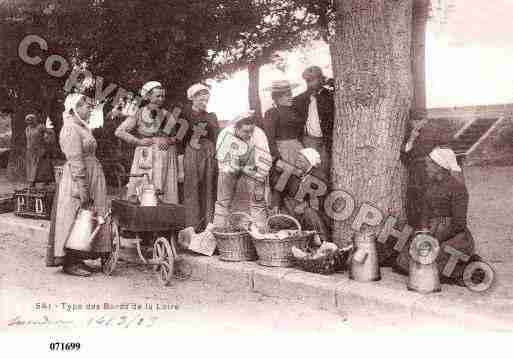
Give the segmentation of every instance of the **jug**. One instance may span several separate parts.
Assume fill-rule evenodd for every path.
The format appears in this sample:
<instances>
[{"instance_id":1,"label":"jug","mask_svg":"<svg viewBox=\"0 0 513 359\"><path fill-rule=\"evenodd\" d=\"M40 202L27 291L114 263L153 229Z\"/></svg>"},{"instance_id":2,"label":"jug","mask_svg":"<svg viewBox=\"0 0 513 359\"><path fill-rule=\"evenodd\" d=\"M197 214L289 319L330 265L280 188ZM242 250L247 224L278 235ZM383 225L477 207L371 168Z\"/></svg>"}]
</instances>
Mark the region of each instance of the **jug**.
<instances>
[{"instance_id":1,"label":"jug","mask_svg":"<svg viewBox=\"0 0 513 359\"><path fill-rule=\"evenodd\" d=\"M144 184L136 188L136 192L140 203L140 206L144 206L149 207L158 205L158 200L157 191L154 185L152 184Z\"/></svg>"},{"instance_id":2,"label":"jug","mask_svg":"<svg viewBox=\"0 0 513 359\"><path fill-rule=\"evenodd\" d=\"M353 240L353 251L350 264L350 278L360 282L379 281L381 278L381 274L378 259L376 244L377 237L375 233L368 231L363 232L354 233Z\"/></svg>"},{"instance_id":3,"label":"jug","mask_svg":"<svg viewBox=\"0 0 513 359\"><path fill-rule=\"evenodd\" d=\"M436 292L440 292L441 290L438 267L436 261L436 259L440 251L440 247L437 239L433 237L426 232L417 232L411 244L409 252L410 256L409 261L409 276L407 286L408 290L416 291L424 294Z\"/></svg>"},{"instance_id":4,"label":"jug","mask_svg":"<svg viewBox=\"0 0 513 359\"><path fill-rule=\"evenodd\" d=\"M96 217L94 210L90 209L79 208L78 212L69 235L65 244L65 248L73 250L87 252L91 251L94 238L105 221L102 217Z\"/></svg>"}]
</instances>

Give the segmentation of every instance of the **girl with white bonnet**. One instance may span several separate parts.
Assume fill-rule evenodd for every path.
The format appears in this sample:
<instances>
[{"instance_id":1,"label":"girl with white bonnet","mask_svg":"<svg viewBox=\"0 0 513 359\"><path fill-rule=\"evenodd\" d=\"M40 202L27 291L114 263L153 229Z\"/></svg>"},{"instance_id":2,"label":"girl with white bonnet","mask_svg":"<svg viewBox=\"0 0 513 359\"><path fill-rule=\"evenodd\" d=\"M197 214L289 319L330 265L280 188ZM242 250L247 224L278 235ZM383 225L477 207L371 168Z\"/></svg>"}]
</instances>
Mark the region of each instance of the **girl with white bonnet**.
<instances>
[{"instance_id":1,"label":"girl with white bonnet","mask_svg":"<svg viewBox=\"0 0 513 359\"><path fill-rule=\"evenodd\" d=\"M59 141L61 149L66 158L61 179L59 183L52 211L52 215L47 256L47 266L62 266L65 273L78 276L90 276L92 269L81 260L97 258L110 252L110 236L105 225L93 243L93 249L91 253L76 252L63 248L74 222L77 212L80 207L86 208L92 205L98 216L105 216L107 209L106 186L105 179L101 164L95 156L97 143L88 126L90 115L95 106L92 100L82 94L72 93L67 96L64 104L65 108L63 115L63 126L60 132Z\"/></svg>"},{"instance_id":2,"label":"girl with white bonnet","mask_svg":"<svg viewBox=\"0 0 513 359\"><path fill-rule=\"evenodd\" d=\"M474 240L467 226L467 213L469 197L464 181L457 178L461 171L453 151L448 148L435 147L430 153L426 161L427 187L423 196L424 204L421 209L421 224L415 229L428 231L440 242L441 250L437 260L438 267L441 275L450 257L449 253L443 249L446 245L471 257L470 261L479 260L479 256L474 254ZM447 282L453 282L462 284L462 276L464 268L468 263L459 261L449 277L440 277ZM408 271L409 255L409 242L398 257L396 263L400 271Z\"/></svg>"},{"instance_id":3,"label":"girl with white bonnet","mask_svg":"<svg viewBox=\"0 0 513 359\"><path fill-rule=\"evenodd\" d=\"M217 173L216 144L219 128L217 117L215 113L206 112L210 96L210 88L198 82L187 89L187 96L191 103L184 108L183 115L188 124L188 130L183 140L184 150L184 203L186 210L186 226L195 228L199 232L206 228L207 224L213 221L216 196Z\"/></svg>"},{"instance_id":4,"label":"girl with white bonnet","mask_svg":"<svg viewBox=\"0 0 513 359\"><path fill-rule=\"evenodd\" d=\"M150 81L142 87L141 92L144 102L142 107L137 110L134 115L129 115L120 125L115 132L115 136L128 143L136 146L130 174L135 175L141 175L141 177L131 177L127 186L127 199L137 201L137 189L149 180L162 195L161 199L167 203L178 203L178 169L176 144L176 139L168 129L172 129L177 122L170 112L163 108L165 97L165 90L160 82ZM135 130L135 135L131 133Z\"/></svg>"}]
</instances>

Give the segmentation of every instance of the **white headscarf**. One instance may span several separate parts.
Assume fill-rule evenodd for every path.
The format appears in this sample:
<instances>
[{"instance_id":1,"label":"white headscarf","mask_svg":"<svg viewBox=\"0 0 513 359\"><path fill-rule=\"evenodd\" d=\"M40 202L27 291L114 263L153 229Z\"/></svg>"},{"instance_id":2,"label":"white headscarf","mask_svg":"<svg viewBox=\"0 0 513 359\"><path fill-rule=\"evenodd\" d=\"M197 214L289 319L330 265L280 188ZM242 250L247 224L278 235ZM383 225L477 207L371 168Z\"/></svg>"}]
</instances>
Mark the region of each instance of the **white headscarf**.
<instances>
[{"instance_id":1,"label":"white headscarf","mask_svg":"<svg viewBox=\"0 0 513 359\"><path fill-rule=\"evenodd\" d=\"M311 166L308 171L312 169L313 167L318 166L321 162L321 158L319 153L313 148L305 148L298 152L303 155L309 162Z\"/></svg>"},{"instance_id":2,"label":"white headscarf","mask_svg":"<svg viewBox=\"0 0 513 359\"><path fill-rule=\"evenodd\" d=\"M203 90L210 92L210 89L206 86L205 85L200 83L196 83L188 88L187 93L187 98L190 100L199 92Z\"/></svg>"},{"instance_id":3,"label":"white headscarf","mask_svg":"<svg viewBox=\"0 0 513 359\"><path fill-rule=\"evenodd\" d=\"M80 100L84 97L84 95L79 93L72 93L68 95L67 96L64 103L65 111L68 112L73 109L76 113L76 106Z\"/></svg>"},{"instance_id":4,"label":"white headscarf","mask_svg":"<svg viewBox=\"0 0 513 359\"><path fill-rule=\"evenodd\" d=\"M82 122L87 128L88 126L87 122L82 119L78 113L76 109L76 107L80 101L84 98L85 98L85 95L80 93L72 93L68 95L67 96L64 103L65 110L63 114L63 119L66 120L70 118L76 118ZM73 110L73 114L70 114L70 110Z\"/></svg>"},{"instance_id":5,"label":"white headscarf","mask_svg":"<svg viewBox=\"0 0 513 359\"><path fill-rule=\"evenodd\" d=\"M49 129L53 129L54 127L54 126L50 118L51 117L48 117L46 118L45 127Z\"/></svg>"},{"instance_id":6,"label":"white headscarf","mask_svg":"<svg viewBox=\"0 0 513 359\"><path fill-rule=\"evenodd\" d=\"M161 83L156 81L150 81L146 83L145 83L141 89L141 91L140 92L142 97L146 97L150 92L152 90L159 87L163 87Z\"/></svg>"},{"instance_id":7,"label":"white headscarf","mask_svg":"<svg viewBox=\"0 0 513 359\"><path fill-rule=\"evenodd\" d=\"M433 161L441 167L450 171L461 172L461 168L457 162L455 153L449 148L443 148L437 147L433 149L429 156Z\"/></svg>"}]
</instances>

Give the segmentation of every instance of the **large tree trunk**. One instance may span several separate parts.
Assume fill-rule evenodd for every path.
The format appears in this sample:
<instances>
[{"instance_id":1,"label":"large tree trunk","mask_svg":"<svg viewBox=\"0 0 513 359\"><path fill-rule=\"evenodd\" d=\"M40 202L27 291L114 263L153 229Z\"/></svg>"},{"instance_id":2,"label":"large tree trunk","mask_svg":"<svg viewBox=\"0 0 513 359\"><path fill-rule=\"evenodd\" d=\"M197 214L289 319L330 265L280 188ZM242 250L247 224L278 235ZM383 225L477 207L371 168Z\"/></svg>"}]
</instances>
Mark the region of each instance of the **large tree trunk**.
<instances>
[{"instance_id":1,"label":"large tree trunk","mask_svg":"<svg viewBox=\"0 0 513 359\"><path fill-rule=\"evenodd\" d=\"M334 222L334 241L340 244L347 244L355 230L354 219L362 204L366 203L380 210L385 219L390 213L402 221L405 217L406 171L399 158L413 96L413 83L411 55L412 13L413 0L377 0L371 1L349 0L336 0L337 18L337 30L332 49L333 65L336 84L334 140L333 155L332 176L335 188L346 191L353 197L356 207L350 219Z\"/></svg>"},{"instance_id":2,"label":"large tree trunk","mask_svg":"<svg viewBox=\"0 0 513 359\"><path fill-rule=\"evenodd\" d=\"M413 107L415 111L425 112L426 107L426 86L425 63L425 49L426 27L429 11L430 0L415 0L414 3L412 17L412 65L414 81L413 102Z\"/></svg>"},{"instance_id":3,"label":"large tree trunk","mask_svg":"<svg viewBox=\"0 0 513 359\"><path fill-rule=\"evenodd\" d=\"M248 92L249 108L255 112L257 118L261 118L261 102L259 94L259 78L260 66L258 62L253 62L248 64L248 71L249 79L248 88Z\"/></svg>"}]
</instances>

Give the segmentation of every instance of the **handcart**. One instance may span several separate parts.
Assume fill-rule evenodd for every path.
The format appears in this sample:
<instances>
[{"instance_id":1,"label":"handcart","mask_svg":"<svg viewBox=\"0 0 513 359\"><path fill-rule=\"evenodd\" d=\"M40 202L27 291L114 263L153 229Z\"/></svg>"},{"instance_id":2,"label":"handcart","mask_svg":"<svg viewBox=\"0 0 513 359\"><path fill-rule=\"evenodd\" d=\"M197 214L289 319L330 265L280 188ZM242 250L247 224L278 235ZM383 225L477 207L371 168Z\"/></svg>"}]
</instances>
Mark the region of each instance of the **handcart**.
<instances>
[{"instance_id":1,"label":"handcart","mask_svg":"<svg viewBox=\"0 0 513 359\"><path fill-rule=\"evenodd\" d=\"M181 273L183 278L184 264L177 252L176 237L177 233L185 227L185 209L183 205L158 202L157 206L144 206L124 199L113 199L111 203L111 213L110 220L112 245L110 254L102 259L102 269L105 274L111 275L115 269L119 259L120 251L122 245L121 234L128 231L135 235L134 240L138 256L143 263L154 267L160 282L164 285L169 285L172 279L176 277ZM176 267L180 263L180 268Z\"/></svg>"}]
</instances>

